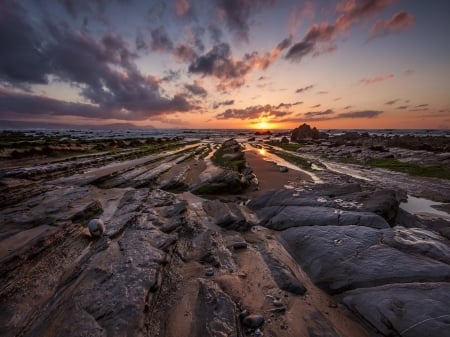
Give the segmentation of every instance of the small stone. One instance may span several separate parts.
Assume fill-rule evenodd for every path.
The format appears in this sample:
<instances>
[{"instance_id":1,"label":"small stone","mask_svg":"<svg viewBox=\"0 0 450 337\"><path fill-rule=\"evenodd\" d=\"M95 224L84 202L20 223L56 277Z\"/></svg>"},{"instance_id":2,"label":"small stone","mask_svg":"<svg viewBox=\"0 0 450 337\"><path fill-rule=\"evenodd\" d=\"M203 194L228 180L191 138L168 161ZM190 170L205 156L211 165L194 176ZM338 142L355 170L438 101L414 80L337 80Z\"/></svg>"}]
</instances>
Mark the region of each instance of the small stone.
<instances>
[{"instance_id":1,"label":"small stone","mask_svg":"<svg viewBox=\"0 0 450 337\"><path fill-rule=\"evenodd\" d=\"M264 322L264 318L262 315L256 314L251 314L249 315L243 319L243 324L248 327L251 328L255 329L261 327Z\"/></svg>"},{"instance_id":2,"label":"small stone","mask_svg":"<svg viewBox=\"0 0 450 337\"><path fill-rule=\"evenodd\" d=\"M272 314L277 313L285 313L286 311L286 309L283 305L282 307L278 307L270 310L268 311L271 312Z\"/></svg>"},{"instance_id":3,"label":"small stone","mask_svg":"<svg viewBox=\"0 0 450 337\"><path fill-rule=\"evenodd\" d=\"M205 274L205 276L214 276L214 270L211 266L211 268L206 269Z\"/></svg>"},{"instance_id":4,"label":"small stone","mask_svg":"<svg viewBox=\"0 0 450 337\"><path fill-rule=\"evenodd\" d=\"M277 307L279 307L283 306L283 303L280 301L282 300L276 299L273 301L273 305Z\"/></svg>"},{"instance_id":5,"label":"small stone","mask_svg":"<svg viewBox=\"0 0 450 337\"><path fill-rule=\"evenodd\" d=\"M254 334L256 335L254 336L261 337L263 336L263 334L260 329L256 329Z\"/></svg>"},{"instance_id":6,"label":"small stone","mask_svg":"<svg viewBox=\"0 0 450 337\"><path fill-rule=\"evenodd\" d=\"M328 306L332 308L336 308L339 306L335 303L332 303Z\"/></svg>"},{"instance_id":7,"label":"small stone","mask_svg":"<svg viewBox=\"0 0 450 337\"><path fill-rule=\"evenodd\" d=\"M239 313L239 317L242 321L245 317L249 316L250 313L249 312L246 308L245 310L241 311L240 315Z\"/></svg>"},{"instance_id":8,"label":"small stone","mask_svg":"<svg viewBox=\"0 0 450 337\"><path fill-rule=\"evenodd\" d=\"M286 173L284 172L288 172L288 168L285 166L278 166L278 167L279 172Z\"/></svg>"},{"instance_id":9,"label":"small stone","mask_svg":"<svg viewBox=\"0 0 450 337\"><path fill-rule=\"evenodd\" d=\"M99 219L91 219L88 224L88 228L90 233L93 238L100 238L103 233L105 229L105 226L103 220Z\"/></svg>"},{"instance_id":10,"label":"small stone","mask_svg":"<svg viewBox=\"0 0 450 337\"><path fill-rule=\"evenodd\" d=\"M245 242L235 242L237 243L233 243L232 246L234 250L245 249L247 248L247 243Z\"/></svg>"}]
</instances>

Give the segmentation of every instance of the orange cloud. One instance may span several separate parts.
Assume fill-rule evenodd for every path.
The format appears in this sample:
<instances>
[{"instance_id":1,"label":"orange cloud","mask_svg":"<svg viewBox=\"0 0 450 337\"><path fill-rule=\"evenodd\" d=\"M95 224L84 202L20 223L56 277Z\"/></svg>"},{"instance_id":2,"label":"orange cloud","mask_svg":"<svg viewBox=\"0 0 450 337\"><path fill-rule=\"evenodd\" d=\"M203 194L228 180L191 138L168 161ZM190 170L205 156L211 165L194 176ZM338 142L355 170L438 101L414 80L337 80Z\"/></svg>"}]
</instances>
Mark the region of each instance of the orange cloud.
<instances>
[{"instance_id":1,"label":"orange cloud","mask_svg":"<svg viewBox=\"0 0 450 337\"><path fill-rule=\"evenodd\" d=\"M398 32L403 30L411 26L415 23L415 17L405 11L395 13L390 20L380 20L374 24L371 30L371 38L387 35L391 33Z\"/></svg>"},{"instance_id":2,"label":"orange cloud","mask_svg":"<svg viewBox=\"0 0 450 337\"><path fill-rule=\"evenodd\" d=\"M395 76L392 74L388 74L383 76L382 75L371 78L365 79L365 78L360 80L360 83L362 83L366 85L368 85L380 82L391 79Z\"/></svg>"}]
</instances>

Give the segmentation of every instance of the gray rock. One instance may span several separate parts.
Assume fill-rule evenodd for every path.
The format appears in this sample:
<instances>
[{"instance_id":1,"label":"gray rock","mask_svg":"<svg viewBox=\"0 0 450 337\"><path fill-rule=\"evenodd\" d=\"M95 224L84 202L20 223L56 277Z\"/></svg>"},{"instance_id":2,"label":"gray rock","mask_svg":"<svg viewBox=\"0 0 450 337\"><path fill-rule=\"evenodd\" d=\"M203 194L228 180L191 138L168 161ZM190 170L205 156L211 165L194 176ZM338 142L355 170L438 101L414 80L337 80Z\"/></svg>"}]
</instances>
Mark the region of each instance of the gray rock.
<instances>
[{"instance_id":1,"label":"gray rock","mask_svg":"<svg viewBox=\"0 0 450 337\"><path fill-rule=\"evenodd\" d=\"M278 287L283 290L297 295L305 295L306 289L303 285L295 276L290 268L277 259L270 253L264 250L261 253L264 260L267 265L274 280Z\"/></svg>"},{"instance_id":2,"label":"gray rock","mask_svg":"<svg viewBox=\"0 0 450 337\"><path fill-rule=\"evenodd\" d=\"M416 283L401 285L397 284L373 288L359 289L344 293L341 297L343 301L348 307L366 320L385 336L390 336L399 335L407 337L450 337L450 314L449 310L450 296L450 283Z\"/></svg>"},{"instance_id":3,"label":"gray rock","mask_svg":"<svg viewBox=\"0 0 450 337\"><path fill-rule=\"evenodd\" d=\"M308 226L327 226L332 225L339 226L354 225L378 228L389 228L389 225L382 217L372 213L362 212L344 211L327 207L295 206L288 206L277 211L277 214L268 220L263 225L276 230L283 230L291 227Z\"/></svg>"},{"instance_id":4,"label":"gray rock","mask_svg":"<svg viewBox=\"0 0 450 337\"><path fill-rule=\"evenodd\" d=\"M262 326L264 322L264 318L262 315L256 314L251 314L245 317L244 317L242 321L244 325L245 326L249 328L255 329L260 327Z\"/></svg>"},{"instance_id":5,"label":"gray rock","mask_svg":"<svg viewBox=\"0 0 450 337\"><path fill-rule=\"evenodd\" d=\"M88 224L88 228L90 233L92 237L97 238L98 238L102 235L105 230L105 226L103 220L99 219L91 219Z\"/></svg>"},{"instance_id":6,"label":"gray rock","mask_svg":"<svg viewBox=\"0 0 450 337\"><path fill-rule=\"evenodd\" d=\"M381 231L367 227L355 226L325 226L323 227L301 227L286 229L281 235L285 245L292 255L318 286L332 294L361 287L369 287L392 283L402 283L432 281L450 281L450 265L418 255L411 255L394 248L390 247L383 243L383 235L391 229Z\"/></svg>"}]
</instances>

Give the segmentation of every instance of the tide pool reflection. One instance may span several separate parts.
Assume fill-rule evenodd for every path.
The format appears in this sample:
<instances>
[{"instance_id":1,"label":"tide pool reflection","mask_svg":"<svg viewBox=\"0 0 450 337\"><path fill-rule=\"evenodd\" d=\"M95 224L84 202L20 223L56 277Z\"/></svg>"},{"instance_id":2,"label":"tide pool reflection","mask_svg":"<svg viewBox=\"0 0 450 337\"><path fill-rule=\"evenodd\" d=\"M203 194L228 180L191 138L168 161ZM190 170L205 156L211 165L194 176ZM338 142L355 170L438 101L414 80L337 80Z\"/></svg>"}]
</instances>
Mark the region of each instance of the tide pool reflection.
<instances>
[{"instance_id":1,"label":"tide pool reflection","mask_svg":"<svg viewBox=\"0 0 450 337\"><path fill-rule=\"evenodd\" d=\"M260 148L262 149L259 149L259 154L263 156L267 153L266 152L264 148Z\"/></svg>"}]
</instances>

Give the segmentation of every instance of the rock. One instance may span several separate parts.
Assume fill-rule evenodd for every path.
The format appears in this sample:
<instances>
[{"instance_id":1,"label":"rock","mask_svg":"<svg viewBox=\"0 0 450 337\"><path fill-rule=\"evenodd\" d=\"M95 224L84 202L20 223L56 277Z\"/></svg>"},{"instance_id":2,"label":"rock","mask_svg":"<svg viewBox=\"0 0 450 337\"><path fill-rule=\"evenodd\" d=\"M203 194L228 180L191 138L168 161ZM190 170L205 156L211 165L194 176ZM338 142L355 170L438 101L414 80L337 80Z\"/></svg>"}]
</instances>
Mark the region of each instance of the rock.
<instances>
[{"instance_id":1,"label":"rock","mask_svg":"<svg viewBox=\"0 0 450 337\"><path fill-rule=\"evenodd\" d=\"M297 295L305 295L306 289L300 281L296 278L291 269L276 258L270 253L265 250L264 249L261 253L264 260L267 265L274 280L280 289Z\"/></svg>"},{"instance_id":2,"label":"rock","mask_svg":"<svg viewBox=\"0 0 450 337\"><path fill-rule=\"evenodd\" d=\"M326 136L325 134L318 131L316 127L311 128L308 124L305 123L300 126L292 131L291 137L291 141L296 142L307 139L312 139L325 138Z\"/></svg>"},{"instance_id":3,"label":"rock","mask_svg":"<svg viewBox=\"0 0 450 337\"><path fill-rule=\"evenodd\" d=\"M199 289L197 297L197 301L195 308L194 317L199 319L195 319L192 324L189 336L203 336L207 337L224 336L238 336L238 328L236 324L236 306L230 297L225 293L220 290L214 285L204 280L199 280Z\"/></svg>"},{"instance_id":4,"label":"rock","mask_svg":"<svg viewBox=\"0 0 450 337\"><path fill-rule=\"evenodd\" d=\"M236 242L231 245L235 251L236 250L246 249L248 245L247 244L246 242Z\"/></svg>"},{"instance_id":5,"label":"rock","mask_svg":"<svg viewBox=\"0 0 450 337\"><path fill-rule=\"evenodd\" d=\"M90 233L92 237L97 238L98 238L102 235L105 230L105 226L103 220L99 219L91 219L88 224L88 228Z\"/></svg>"},{"instance_id":6,"label":"rock","mask_svg":"<svg viewBox=\"0 0 450 337\"><path fill-rule=\"evenodd\" d=\"M327 207L295 206L288 206L276 212L276 215L270 218L266 216L262 218L268 221L261 223L266 227L277 230L283 230L291 227L308 226L326 226L331 225L338 226L355 225L376 228L390 228L389 224L381 217L376 214L365 212L340 211L333 208Z\"/></svg>"},{"instance_id":7,"label":"rock","mask_svg":"<svg viewBox=\"0 0 450 337\"><path fill-rule=\"evenodd\" d=\"M191 192L195 194L202 195L225 194L238 194L244 191L248 186L246 182L241 181L241 176L237 171L226 170L208 180L199 183L195 185L191 188Z\"/></svg>"},{"instance_id":8,"label":"rock","mask_svg":"<svg viewBox=\"0 0 450 337\"><path fill-rule=\"evenodd\" d=\"M281 236L289 252L309 275L315 284L328 292L333 294L356 288L377 286L392 283L401 283L422 282L426 280L431 282L450 281L450 266L439 261L418 255L411 255L387 245L383 242L383 237L392 233L392 229L379 230L360 226L324 226L322 227L303 227L291 228L283 231Z\"/></svg>"},{"instance_id":9,"label":"rock","mask_svg":"<svg viewBox=\"0 0 450 337\"><path fill-rule=\"evenodd\" d=\"M214 270L211 266L211 268L207 268L205 272L205 276L214 276Z\"/></svg>"},{"instance_id":10,"label":"rock","mask_svg":"<svg viewBox=\"0 0 450 337\"><path fill-rule=\"evenodd\" d=\"M245 326L249 328L256 329L263 325L264 321L264 317L262 315L256 314L251 314L245 317L244 317L242 321L244 325Z\"/></svg>"},{"instance_id":11,"label":"rock","mask_svg":"<svg viewBox=\"0 0 450 337\"><path fill-rule=\"evenodd\" d=\"M279 307L283 306L283 303L280 301L282 300L276 299L273 301L273 305L277 307Z\"/></svg>"},{"instance_id":12,"label":"rock","mask_svg":"<svg viewBox=\"0 0 450 337\"><path fill-rule=\"evenodd\" d=\"M446 283L417 283L400 285L402 284L389 285L372 288L358 289L344 293L341 297L342 301L353 311L362 317L385 336L398 335L412 337L437 337L450 336L450 323L449 314L450 292L450 284Z\"/></svg>"},{"instance_id":13,"label":"rock","mask_svg":"<svg viewBox=\"0 0 450 337\"><path fill-rule=\"evenodd\" d=\"M278 167L279 172L286 173L284 172L288 172L288 168L285 166L278 165L277 167Z\"/></svg>"},{"instance_id":14,"label":"rock","mask_svg":"<svg viewBox=\"0 0 450 337\"><path fill-rule=\"evenodd\" d=\"M241 231L246 231L256 224L254 219L250 218L244 210L242 205L241 207L235 203L224 203L218 200L212 200L203 202L203 208L207 215L211 216L215 224L221 227Z\"/></svg>"}]
</instances>

